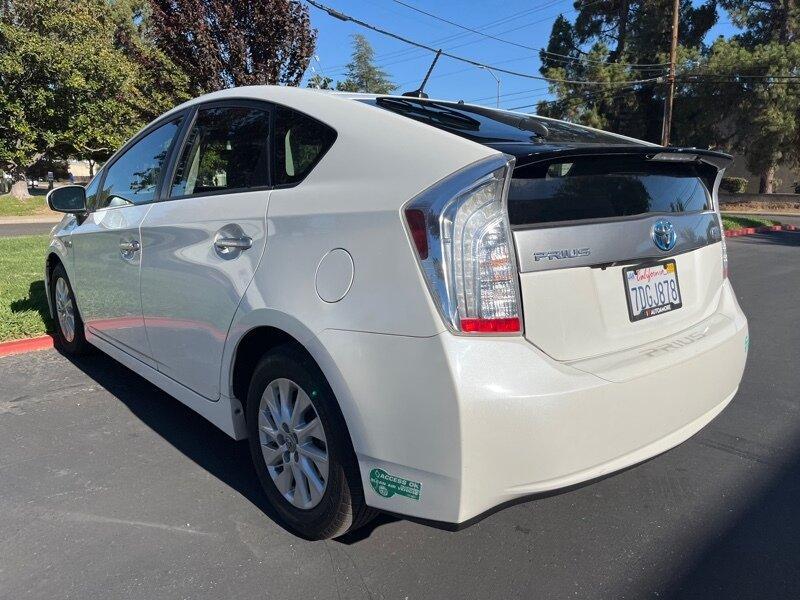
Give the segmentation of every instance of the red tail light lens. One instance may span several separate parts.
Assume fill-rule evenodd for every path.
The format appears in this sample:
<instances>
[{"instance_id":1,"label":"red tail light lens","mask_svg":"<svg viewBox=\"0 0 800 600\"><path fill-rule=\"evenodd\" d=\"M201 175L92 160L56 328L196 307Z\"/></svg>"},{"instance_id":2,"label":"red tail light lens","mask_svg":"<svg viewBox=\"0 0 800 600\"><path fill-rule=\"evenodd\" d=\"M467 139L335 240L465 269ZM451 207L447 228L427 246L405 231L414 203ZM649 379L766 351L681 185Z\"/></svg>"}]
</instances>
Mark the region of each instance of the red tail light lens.
<instances>
[{"instance_id":1,"label":"red tail light lens","mask_svg":"<svg viewBox=\"0 0 800 600\"><path fill-rule=\"evenodd\" d=\"M473 318L461 319L461 330L464 332L487 333L515 333L521 331L521 323L518 317L513 318L485 319Z\"/></svg>"},{"instance_id":2,"label":"red tail light lens","mask_svg":"<svg viewBox=\"0 0 800 600\"><path fill-rule=\"evenodd\" d=\"M406 209L405 214L407 223L420 260L426 260L428 257L428 241L425 224L425 215L423 211L419 209Z\"/></svg>"}]
</instances>

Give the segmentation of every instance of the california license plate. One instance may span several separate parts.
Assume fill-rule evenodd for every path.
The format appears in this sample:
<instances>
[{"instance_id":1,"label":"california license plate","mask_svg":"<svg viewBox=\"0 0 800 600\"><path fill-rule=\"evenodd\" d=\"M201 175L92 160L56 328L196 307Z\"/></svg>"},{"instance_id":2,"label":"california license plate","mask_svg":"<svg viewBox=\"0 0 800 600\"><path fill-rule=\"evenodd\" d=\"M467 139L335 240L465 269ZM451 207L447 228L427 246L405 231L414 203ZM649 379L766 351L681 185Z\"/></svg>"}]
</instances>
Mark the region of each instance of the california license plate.
<instances>
[{"instance_id":1,"label":"california license plate","mask_svg":"<svg viewBox=\"0 0 800 600\"><path fill-rule=\"evenodd\" d=\"M676 264L674 260L664 262L625 268L623 274L630 320L637 321L681 308L682 303Z\"/></svg>"}]
</instances>

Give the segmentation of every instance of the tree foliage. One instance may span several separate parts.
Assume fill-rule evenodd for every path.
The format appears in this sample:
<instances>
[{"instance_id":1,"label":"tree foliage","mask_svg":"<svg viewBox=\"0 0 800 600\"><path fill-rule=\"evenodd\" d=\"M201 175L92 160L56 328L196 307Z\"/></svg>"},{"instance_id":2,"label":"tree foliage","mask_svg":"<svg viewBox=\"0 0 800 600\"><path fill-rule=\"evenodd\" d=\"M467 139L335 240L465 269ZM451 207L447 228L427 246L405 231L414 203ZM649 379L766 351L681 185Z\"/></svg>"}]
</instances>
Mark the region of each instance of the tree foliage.
<instances>
[{"instance_id":1,"label":"tree foliage","mask_svg":"<svg viewBox=\"0 0 800 600\"><path fill-rule=\"evenodd\" d=\"M117 0L111 5L105 0L25 0L21 2L6 2L0 15L0 165L20 178L26 167L43 154L103 160L145 123L186 96L186 79L147 39L136 20L143 6L133 0Z\"/></svg>"},{"instance_id":2,"label":"tree foliage","mask_svg":"<svg viewBox=\"0 0 800 600\"><path fill-rule=\"evenodd\" d=\"M676 95L672 134L673 144L704 147L711 146L743 153L749 170L761 176L761 191L772 191L776 165L798 163L800 150L800 83L779 76L800 76L800 8L795 0L719 0L734 22L745 30L730 40L719 39L708 47L702 42L717 18L717 3L713 0L700 3L681 0ZM542 53L542 73L551 78L603 82L608 85L551 84L556 100L539 104L539 112L658 142L660 135L665 89L664 80L645 83L630 83L663 75L669 47L671 0L620 0L616 2L582 3L574 24L560 16L554 24L546 52Z\"/></svg>"},{"instance_id":3,"label":"tree foliage","mask_svg":"<svg viewBox=\"0 0 800 600\"><path fill-rule=\"evenodd\" d=\"M266 84L298 85L314 52L317 32L311 26L307 8L295 0L241 0L234 2L226 0L151 0L153 34L159 48L188 75L195 92L207 92L235 86Z\"/></svg>"},{"instance_id":4,"label":"tree foliage","mask_svg":"<svg viewBox=\"0 0 800 600\"><path fill-rule=\"evenodd\" d=\"M570 119L656 142L660 136L664 89L654 82L636 84L630 82L657 78L665 73L664 65L670 45L672 0L616 0L596 2L576 2L577 16L573 24L561 15L556 20L545 52L540 55L542 74L553 79L603 82L607 85L553 84L550 89L557 97L556 101L543 103L538 107L541 114ZM704 37L716 21L716 3L710 0L695 6L692 0L680 0L680 41L685 47L700 48Z\"/></svg>"},{"instance_id":5,"label":"tree foliage","mask_svg":"<svg viewBox=\"0 0 800 600\"><path fill-rule=\"evenodd\" d=\"M374 61L374 50L368 40L362 35L356 33L353 37L353 50L351 61L347 66L346 78L337 84L336 89L341 91L380 94L388 94L398 88L390 79L387 73L378 67Z\"/></svg>"}]
</instances>

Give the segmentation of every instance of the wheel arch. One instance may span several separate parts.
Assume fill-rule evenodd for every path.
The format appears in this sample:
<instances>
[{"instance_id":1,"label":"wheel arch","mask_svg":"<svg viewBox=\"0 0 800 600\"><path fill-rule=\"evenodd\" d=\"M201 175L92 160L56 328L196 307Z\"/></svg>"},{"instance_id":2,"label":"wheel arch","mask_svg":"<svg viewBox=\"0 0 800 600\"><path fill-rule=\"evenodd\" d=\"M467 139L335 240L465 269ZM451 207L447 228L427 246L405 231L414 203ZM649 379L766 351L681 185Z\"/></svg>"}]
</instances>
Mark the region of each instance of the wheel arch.
<instances>
[{"instance_id":1,"label":"wheel arch","mask_svg":"<svg viewBox=\"0 0 800 600\"><path fill-rule=\"evenodd\" d=\"M284 313L268 309L262 309L251 312L244 323L236 323L229 334L223 365L228 365L222 374L222 388L223 394L240 403L245 411L247 393L251 377L261 357L269 350L285 343L296 345L319 368L332 390L353 448L358 454L358 432L362 430L360 414L345 379L333 358L316 335L296 319Z\"/></svg>"}]
</instances>

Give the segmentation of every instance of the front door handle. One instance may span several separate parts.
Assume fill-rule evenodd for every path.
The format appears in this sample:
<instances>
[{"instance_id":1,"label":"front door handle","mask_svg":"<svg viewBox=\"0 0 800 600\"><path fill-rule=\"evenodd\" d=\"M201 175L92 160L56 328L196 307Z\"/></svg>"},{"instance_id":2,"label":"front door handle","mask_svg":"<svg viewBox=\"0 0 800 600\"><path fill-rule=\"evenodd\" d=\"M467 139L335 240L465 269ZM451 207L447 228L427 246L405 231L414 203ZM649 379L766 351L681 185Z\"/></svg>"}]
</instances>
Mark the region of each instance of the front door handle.
<instances>
[{"instance_id":1,"label":"front door handle","mask_svg":"<svg viewBox=\"0 0 800 600\"><path fill-rule=\"evenodd\" d=\"M130 240L132 241L120 242L119 247L122 252L127 254L134 253L140 250L140 242L137 240Z\"/></svg>"},{"instance_id":2,"label":"front door handle","mask_svg":"<svg viewBox=\"0 0 800 600\"><path fill-rule=\"evenodd\" d=\"M215 239L214 246L221 251L227 251L244 250L248 249L252 246L253 240L249 237L243 236L241 237L219 237Z\"/></svg>"}]
</instances>

